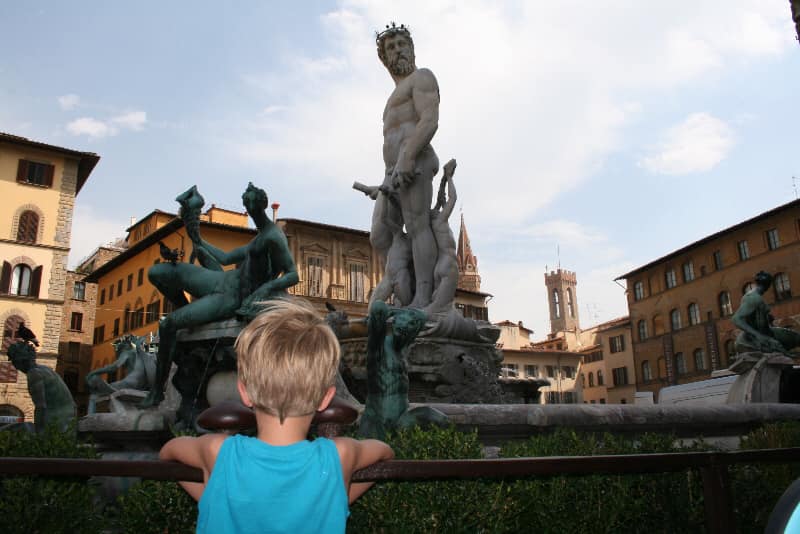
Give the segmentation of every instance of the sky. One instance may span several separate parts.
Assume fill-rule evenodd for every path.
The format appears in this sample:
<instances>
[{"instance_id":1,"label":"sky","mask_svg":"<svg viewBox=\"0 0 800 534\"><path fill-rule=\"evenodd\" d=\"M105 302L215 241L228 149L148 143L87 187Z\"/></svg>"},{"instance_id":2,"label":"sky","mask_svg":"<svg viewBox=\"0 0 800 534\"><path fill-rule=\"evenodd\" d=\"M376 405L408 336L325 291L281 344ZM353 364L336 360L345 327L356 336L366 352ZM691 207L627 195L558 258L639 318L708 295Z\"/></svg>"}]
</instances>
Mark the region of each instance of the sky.
<instances>
[{"instance_id":1,"label":"sky","mask_svg":"<svg viewBox=\"0 0 800 534\"><path fill-rule=\"evenodd\" d=\"M209 204L241 211L241 195L250 180L263 188L280 207L279 215L368 230L373 203L350 187L354 181L377 184L383 178L381 113L394 84L376 56L374 32L393 20L411 26L418 66L433 70L441 93L439 128L432 142L442 162L456 157L458 206L450 221L456 233L463 213L489 303L490 321L523 321L539 340L550 331L543 273L558 266L577 273L578 310L583 328L627 314L625 289L613 279L702 237L797 198L792 176L800 177L797 132L800 53L787 0L555 1L440 0L264 2L245 0L230 4L200 0L117 2L90 0L74 2L28 0L0 3L0 131L102 156L76 201L70 267L155 208L175 213L174 197L195 183Z\"/></svg>"}]
</instances>

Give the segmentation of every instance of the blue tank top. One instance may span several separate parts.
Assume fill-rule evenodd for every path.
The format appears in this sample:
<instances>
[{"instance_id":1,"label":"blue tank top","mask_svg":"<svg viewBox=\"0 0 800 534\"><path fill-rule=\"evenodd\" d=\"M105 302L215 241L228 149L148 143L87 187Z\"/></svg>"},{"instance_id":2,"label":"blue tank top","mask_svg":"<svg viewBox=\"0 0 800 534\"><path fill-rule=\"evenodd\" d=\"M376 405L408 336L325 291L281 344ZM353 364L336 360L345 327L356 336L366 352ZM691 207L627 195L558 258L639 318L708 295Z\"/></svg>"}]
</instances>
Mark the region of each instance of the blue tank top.
<instances>
[{"instance_id":1,"label":"blue tank top","mask_svg":"<svg viewBox=\"0 0 800 534\"><path fill-rule=\"evenodd\" d=\"M334 442L323 437L286 446L273 446L257 439L236 434L224 440L205 489L199 502L197 533L265 533L344 532L349 511L348 502L339 456Z\"/></svg>"}]
</instances>

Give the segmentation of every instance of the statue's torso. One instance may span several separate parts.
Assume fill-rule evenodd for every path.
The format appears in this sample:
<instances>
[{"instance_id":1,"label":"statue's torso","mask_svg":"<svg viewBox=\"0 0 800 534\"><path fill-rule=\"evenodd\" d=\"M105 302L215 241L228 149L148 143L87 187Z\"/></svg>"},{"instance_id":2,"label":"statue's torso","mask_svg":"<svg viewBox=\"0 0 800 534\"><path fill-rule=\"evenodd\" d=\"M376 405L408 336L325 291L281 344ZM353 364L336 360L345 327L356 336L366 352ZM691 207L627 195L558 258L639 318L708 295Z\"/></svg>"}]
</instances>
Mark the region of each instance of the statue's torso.
<instances>
[{"instance_id":1,"label":"statue's torso","mask_svg":"<svg viewBox=\"0 0 800 534\"><path fill-rule=\"evenodd\" d=\"M387 101L383 116L383 131L384 137L383 154L386 167L389 171L397 162L408 140L413 134L419 121L419 117L414 106L413 93L416 81L420 74L420 70L416 70L399 82ZM436 157L432 148L429 144L420 154L420 156Z\"/></svg>"}]
</instances>

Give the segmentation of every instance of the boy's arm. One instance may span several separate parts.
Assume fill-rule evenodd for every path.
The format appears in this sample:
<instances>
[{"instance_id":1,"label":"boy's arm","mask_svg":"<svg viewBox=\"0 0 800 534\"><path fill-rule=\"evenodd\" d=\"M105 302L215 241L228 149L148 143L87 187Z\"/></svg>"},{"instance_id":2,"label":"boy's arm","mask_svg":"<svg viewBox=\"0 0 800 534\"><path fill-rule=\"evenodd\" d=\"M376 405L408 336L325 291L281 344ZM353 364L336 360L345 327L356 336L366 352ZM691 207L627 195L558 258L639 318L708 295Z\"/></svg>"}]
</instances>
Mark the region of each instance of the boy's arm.
<instances>
[{"instance_id":1,"label":"boy's arm","mask_svg":"<svg viewBox=\"0 0 800 534\"><path fill-rule=\"evenodd\" d=\"M349 438L335 438L334 441L337 447L342 465L344 481L348 494L348 500L351 504L370 488L375 482L351 483L352 473L380 461L394 459L394 452L389 445L381 441L372 439L362 440L356 440Z\"/></svg>"},{"instance_id":2,"label":"boy's arm","mask_svg":"<svg viewBox=\"0 0 800 534\"><path fill-rule=\"evenodd\" d=\"M204 482L195 482L179 481L180 486L193 498L198 502L204 490L222 443L227 436L220 434L208 434L200 437L193 437L185 436L173 438L164 445L160 451L159 456L160 460L171 460L202 469L204 477Z\"/></svg>"}]
</instances>

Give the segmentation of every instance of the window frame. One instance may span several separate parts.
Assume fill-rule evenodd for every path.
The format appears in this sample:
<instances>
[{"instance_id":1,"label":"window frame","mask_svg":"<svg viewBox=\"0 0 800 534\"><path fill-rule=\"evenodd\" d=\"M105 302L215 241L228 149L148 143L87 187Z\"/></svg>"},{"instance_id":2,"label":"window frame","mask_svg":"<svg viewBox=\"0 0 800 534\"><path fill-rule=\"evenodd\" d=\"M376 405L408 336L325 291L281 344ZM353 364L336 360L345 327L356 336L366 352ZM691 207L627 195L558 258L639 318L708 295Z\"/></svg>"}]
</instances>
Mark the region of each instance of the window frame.
<instances>
[{"instance_id":1,"label":"window frame","mask_svg":"<svg viewBox=\"0 0 800 534\"><path fill-rule=\"evenodd\" d=\"M746 239L745 240L741 240L737 242L737 250L739 257L740 261L744 261L750 258L750 252L748 243Z\"/></svg>"},{"instance_id":2,"label":"window frame","mask_svg":"<svg viewBox=\"0 0 800 534\"><path fill-rule=\"evenodd\" d=\"M689 260L682 265L682 271L684 283L692 282L695 278L693 264L693 260Z\"/></svg>"},{"instance_id":3,"label":"window frame","mask_svg":"<svg viewBox=\"0 0 800 534\"><path fill-rule=\"evenodd\" d=\"M788 273L784 272L779 272L774 275L773 282L773 286L774 288L776 301L781 301L789 299L792 297L791 289L791 285Z\"/></svg>"},{"instance_id":4,"label":"window frame","mask_svg":"<svg viewBox=\"0 0 800 534\"><path fill-rule=\"evenodd\" d=\"M642 281L638 281L634 283L634 300L638 302L644 299L644 285Z\"/></svg>"},{"instance_id":5,"label":"window frame","mask_svg":"<svg viewBox=\"0 0 800 534\"><path fill-rule=\"evenodd\" d=\"M780 247L780 240L777 228L771 228L765 232L766 241L768 250L775 250Z\"/></svg>"},{"instance_id":6,"label":"window frame","mask_svg":"<svg viewBox=\"0 0 800 534\"><path fill-rule=\"evenodd\" d=\"M682 329L682 320L680 310L681 309L675 308L670 311L670 319L671 331L676 331Z\"/></svg>"},{"instance_id":7,"label":"window frame","mask_svg":"<svg viewBox=\"0 0 800 534\"><path fill-rule=\"evenodd\" d=\"M690 326L694 326L700 324L701 322L700 310L699 305L695 302L691 302L687 308L688 317Z\"/></svg>"},{"instance_id":8,"label":"window frame","mask_svg":"<svg viewBox=\"0 0 800 534\"><path fill-rule=\"evenodd\" d=\"M665 271L665 281L666 289L671 289L677 286L677 276L674 268L670 268Z\"/></svg>"},{"instance_id":9,"label":"window frame","mask_svg":"<svg viewBox=\"0 0 800 534\"><path fill-rule=\"evenodd\" d=\"M718 294L718 301L719 309L721 317L727 317L733 315L732 302L730 292L725 290Z\"/></svg>"}]
</instances>

